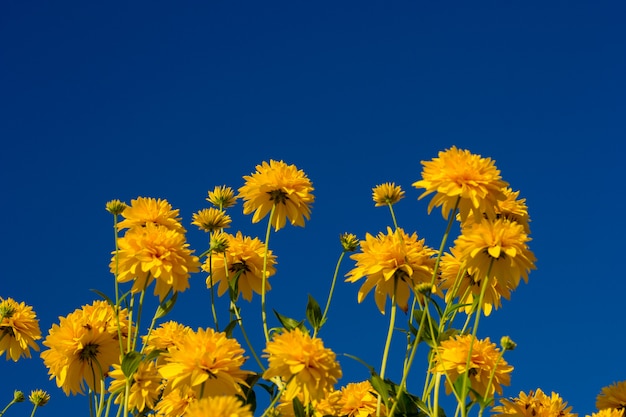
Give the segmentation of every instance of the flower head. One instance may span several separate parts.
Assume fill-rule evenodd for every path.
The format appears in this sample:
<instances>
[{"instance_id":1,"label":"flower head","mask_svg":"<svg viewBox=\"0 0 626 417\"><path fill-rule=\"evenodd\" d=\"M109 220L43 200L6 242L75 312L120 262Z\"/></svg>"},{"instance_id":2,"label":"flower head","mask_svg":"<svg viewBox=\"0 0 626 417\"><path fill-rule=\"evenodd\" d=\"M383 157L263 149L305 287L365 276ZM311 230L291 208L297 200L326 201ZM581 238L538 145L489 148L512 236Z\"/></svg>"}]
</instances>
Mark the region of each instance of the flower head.
<instances>
[{"instance_id":1,"label":"flower head","mask_svg":"<svg viewBox=\"0 0 626 417\"><path fill-rule=\"evenodd\" d=\"M626 380L624 381L616 382L609 386L603 387L600 393L596 398L596 408L600 410L609 408L626 409Z\"/></svg>"},{"instance_id":2,"label":"flower head","mask_svg":"<svg viewBox=\"0 0 626 417\"><path fill-rule=\"evenodd\" d=\"M376 207L383 206L392 205L396 203L404 197L404 192L400 186L396 186L395 183L388 183L380 184L373 188L373 198Z\"/></svg>"},{"instance_id":3,"label":"flower head","mask_svg":"<svg viewBox=\"0 0 626 417\"><path fill-rule=\"evenodd\" d=\"M113 307L104 301L96 301L92 304L83 306L65 317L60 317L60 323L53 325L43 343L49 349L40 353L51 379L56 378L57 386L63 389L66 395L79 393L83 393L85 382L88 387L96 392L100 392L100 382L105 376L112 364L119 363L120 357L120 343L118 335L118 322ZM119 331L124 339L128 332L128 312L124 309L119 312Z\"/></svg>"},{"instance_id":4,"label":"flower head","mask_svg":"<svg viewBox=\"0 0 626 417\"><path fill-rule=\"evenodd\" d=\"M332 390L334 385L343 374L334 352L324 346L321 339L313 337L297 328L294 329L277 334L267 343L264 356L268 358L269 365L262 378L269 379L280 377L287 385L284 395L286 401L290 401L301 393L304 406L313 401L321 400Z\"/></svg>"},{"instance_id":5,"label":"flower head","mask_svg":"<svg viewBox=\"0 0 626 417\"><path fill-rule=\"evenodd\" d=\"M518 397L509 399L500 399L501 405L497 406L493 408L494 416L513 417L577 417L577 414L570 412L572 408L567 405L558 394L554 392L549 396L544 393L540 388L536 390L532 390L527 394L521 391Z\"/></svg>"},{"instance_id":6,"label":"flower head","mask_svg":"<svg viewBox=\"0 0 626 417\"><path fill-rule=\"evenodd\" d=\"M457 335L442 342L437 349L434 363L431 369L432 373L441 373L446 375L446 391L450 393L453 385L459 376L467 374L472 389L483 398L491 396L496 392L502 396L502 385L510 385L510 374L513 369L502 357L501 352L489 339L479 340L470 335ZM471 356L468 367L467 361L471 348ZM470 395L476 399L476 394L471 390Z\"/></svg>"},{"instance_id":7,"label":"flower head","mask_svg":"<svg viewBox=\"0 0 626 417\"><path fill-rule=\"evenodd\" d=\"M490 278L495 278L502 288L513 290L517 288L522 277L527 283L529 270L535 269L535 256L529 249L527 243L532 239L525 233L523 225L502 218L492 222L486 219L463 228L461 234L454 243L458 251L458 256L469 273L477 279Z\"/></svg>"},{"instance_id":8,"label":"flower head","mask_svg":"<svg viewBox=\"0 0 626 417\"><path fill-rule=\"evenodd\" d=\"M131 409L135 409L140 412L153 409L160 395L162 387L162 379L156 368L155 362L151 361L144 361L139 364L137 369L132 376L129 392L128 405ZM116 404L121 404L125 396L126 378L120 364L113 364L113 369L108 375L113 379L108 390L116 396L115 401Z\"/></svg>"},{"instance_id":9,"label":"flower head","mask_svg":"<svg viewBox=\"0 0 626 417\"><path fill-rule=\"evenodd\" d=\"M309 221L311 208L310 207L314 200L312 183L305 174L294 165L288 165L282 161L269 161L256 166L256 172L248 176L244 176L245 184L239 190L239 197L244 199L243 209L245 214L254 213L252 223L258 222L275 208L275 212L271 221L274 228L278 230L285 226L287 218L292 225L304 227L305 219Z\"/></svg>"},{"instance_id":10,"label":"flower head","mask_svg":"<svg viewBox=\"0 0 626 417\"><path fill-rule=\"evenodd\" d=\"M625 411L626 409L622 408L605 408L607 409L602 409L590 415L586 416L587 417L624 417Z\"/></svg>"},{"instance_id":11,"label":"flower head","mask_svg":"<svg viewBox=\"0 0 626 417\"><path fill-rule=\"evenodd\" d=\"M39 389L31 391L29 397L29 401L34 405L37 407L41 407L47 404L50 399L50 395L45 391L40 389Z\"/></svg>"},{"instance_id":12,"label":"flower head","mask_svg":"<svg viewBox=\"0 0 626 417\"><path fill-rule=\"evenodd\" d=\"M242 402L235 396L219 395L214 397L204 398L190 404L185 413L185 417L253 417L253 414L249 405Z\"/></svg>"},{"instance_id":13,"label":"flower head","mask_svg":"<svg viewBox=\"0 0 626 417\"><path fill-rule=\"evenodd\" d=\"M224 255L218 254L208 257L201 268L210 274L206 281L207 287L218 285L218 296L222 295L229 289L229 281L237 278L237 290L246 300L251 301L253 292L258 294L262 292L263 269L265 246L258 238L244 237L240 231L234 236L226 233L222 235L226 240L226 249ZM266 273L266 279L275 274L276 257L268 249ZM270 282L266 282L266 291L271 289Z\"/></svg>"},{"instance_id":14,"label":"flower head","mask_svg":"<svg viewBox=\"0 0 626 417\"><path fill-rule=\"evenodd\" d=\"M25 397L23 392L19 390L15 390L14 392L13 401L15 403L23 402L25 401Z\"/></svg>"},{"instance_id":15,"label":"flower head","mask_svg":"<svg viewBox=\"0 0 626 417\"><path fill-rule=\"evenodd\" d=\"M149 223L155 223L177 231L181 233L186 233L182 225L178 209L173 210L170 203L163 199L157 199L151 198L139 197L131 201L131 205L127 207L123 210L122 214L125 219L118 224L118 229L131 228L138 226L144 226Z\"/></svg>"},{"instance_id":16,"label":"flower head","mask_svg":"<svg viewBox=\"0 0 626 417\"><path fill-rule=\"evenodd\" d=\"M177 231L155 223L147 223L145 227L138 227L128 230L123 237L118 240L119 250L116 257L115 251L109 266L112 273L118 272L117 279L120 282L134 281L131 291L135 293L142 291L156 279L154 294L159 296L161 301L165 298L169 291L182 292L189 287L188 281L190 273L199 271L200 263L198 257L192 255L193 251L189 249L184 234Z\"/></svg>"},{"instance_id":17,"label":"flower head","mask_svg":"<svg viewBox=\"0 0 626 417\"><path fill-rule=\"evenodd\" d=\"M356 267L348 273L346 281L355 282L366 276L366 279L358 293L359 304L371 290L375 287L375 301L381 313L385 312L386 297L392 298L395 288L395 298L397 305L406 312L408 308L408 301L412 290L420 283L430 283L432 279L435 260L433 256L436 252L424 244L424 239L418 240L417 234L407 235L401 228L394 231L388 227L386 235L382 232L376 237L366 233L366 239L360 243L362 253L351 254L351 259L356 260Z\"/></svg>"},{"instance_id":18,"label":"flower head","mask_svg":"<svg viewBox=\"0 0 626 417\"><path fill-rule=\"evenodd\" d=\"M126 204L117 199L116 199L108 202L107 202L105 207L107 211L114 215L118 215L123 213L123 211L127 208Z\"/></svg>"},{"instance_id":19,"label":"flower head","mask_svg":"<svg viewBox=\"0 0 626 417\"><path fill-rule=\"evenodd\" d=\"M368 380L356 383L349 383L341 389L341 396L338 401L339 411L338 415L350 417L373 417L377 415L378 395L369 381ZM387 411L383 403L381 406L381 416L387 415Z\"/></svg>"},{"instance_id":20,"label":"flower head","mask_svg":"<svg viewBox=\"0 0 626 417\"><path fill-rule=\"evenodd\" d=\"M347 252L355 252L359 245L359 241L355 234L348 233L344 233L340 235L340 242L344 251Z\"/></svg>"},{"instance_id":21,"label":"flower head","mask_svg":"<svg viewBox=\"0 0 626 417\"><path fill-rule=\"evenodd\" d=\"M209 232L230 227L231 221L231 217L221 210L214 208L210 208L206 209L203 209L192 215L192 224L198 226L202 231Z\"/></svg>"},{"instance_id":22,"label":"flower head","mask_svg":"<svg viewBox=\"0 0 626 417\"><path fill-rule=\"evenodd\" d=\"M19 303L10 297L6 299L0 297L0 356L6 352L6 359L11 359L16 362L21 357L31 357L30 348L39 351L39 346L36 341L41 339L41 331L39 325L39 321L31 306L27 306L24 302Z\"/></svg>"},{"instance_id":23,"label":"flower head","mask_svg":"<svg viewBox=\"0 0 626 417\"><path fill-rule=\"evenodd\" d=\"M165 351L171 348L177 347L180 341L183 339L184 335L193 330L187 326L174 321L169 321L163 323L151 332L150 332L148 336L144 337L145 351L149 353L155 350L161 350Z\"/></svg>"},{"instance_id":24,"label":"flower head","mask_svg":"<svg viewBox=\"0 0 626 417\"><path fill-rule=\"evenodd\" d=\"M438 157L430 161L423 161L422 179L412 184L416 188L425 188L419 199L436 192L428 207L429 214L434 207L441 206L443 218L448 218L449 214L455 207L458 200L458 211L463 222L472 210L476 218L480 218L484 213L493 216L497 201L506 198L501 190L509 184L501 179L500 172L495 166L493 160L473 154L466 150L460 150L454 146L447 150L439 152Z\"/></svg>"},{"instance_id":25,"label":"flower head","mask_svg":"<svg viewBox=\"0 0 626 417\"><path fill-rule=\"evenodd\" d=\"M193 388L203 386L204 396L231 394L242 394L241 385L246 385L245 379L252 373L240 369L246 359L243 355L244 351L236 340L228 337L222 332L217 332L210 328L199 330L186 332L177 346L169 349L168 353L164 354L167 363L159 368L159 373L173 389L186 384Z\"/></svg>"},{"instance_id":26,"label":"flower head","mask_svg":"<svg viewBox=\"0 0 626 417\"><path fill-rule=\"evenodd\" d=\"M162 398L157 402L155 409L156 415L160 417L178 417L183 416L190 405L197 401L198 397L194 389L187 385L183 385L173 389L169 386L165 387Z\"/></svg>"},{"instance_id":27,"label":"flower head","mask_svg":"<svg viewBox=\"0 0 626 417\"><path fill-rule=\"evenodd\" d=\"M209 191L208 194L207 200L217 208L222 210L232 206L236 203L237 198L235 195L234 191L231 187L223 186L216 186L213 191Z\"/></svg>"}]
</instances>

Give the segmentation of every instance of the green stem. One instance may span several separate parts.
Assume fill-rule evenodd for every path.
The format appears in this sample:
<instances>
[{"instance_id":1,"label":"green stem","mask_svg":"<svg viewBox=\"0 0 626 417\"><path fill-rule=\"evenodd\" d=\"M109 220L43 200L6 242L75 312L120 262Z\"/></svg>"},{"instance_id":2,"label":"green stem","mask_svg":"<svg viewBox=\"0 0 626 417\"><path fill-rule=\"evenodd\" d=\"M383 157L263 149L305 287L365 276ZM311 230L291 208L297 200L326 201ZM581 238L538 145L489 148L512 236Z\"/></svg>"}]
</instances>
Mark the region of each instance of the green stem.
<instances>
[{"instance_id":1,"label":"green stem","mask_svg":"<svg viewBox=\"0 0 626 417\"><path fill-rule=\"evenodd\" d=\"M114 216L114 232L115 236L114 240L115 246L115 272L114 277L115 301L116 299L115 308L116 321L117 325L118 339L120 347L120 352L123 352L123 340L121 330L119 313L121 304L121 301L119 295L119 284L118 280L119 272L119 246L118 241L119 237L118 228L118 216L116 213Z\"/></svg>"},{"instance_id":2,"label":"green stem","mask_svg":"<svg viewBox=\"0 0 626 417\"><path fill-rule=\"evenodd\" d=\"M326 304L324 311L321 318L319 328L314 329L313 337L317 337L316 336L319 330L323 325L326 319L329 309L334 290L339 270L342 261L345 255L346 251L344 250L341 254L337 262L334 273Z\"/></svg>"},{"instance_id":3,"label":"green stem","mask_svg":"<svg viewBox=\"0 0 626 417\"><path fill-rule=\"evenodd\" d=\"M212 262L212 256L213 252L211 251L208 256L209 256L209 270L210 290L211 308L216 330L219 332L219 327L217 315L215 305L215 291L213 283ZM224 263L226 266L226 259L224 259ZM223 257L226 258L225 252ZM228 275L225 276L228 278Z\"/></svg>"},{"instance_id":4,"label":"green stem","mask_svg":"<svg viewBox=\"0 0 626 417\"><path fill-rule=\"evenodd\" d=\"M395 230L396 229L398 229L398 225L394 210L393 211L393 206L390 202L387 203L390 210L391 215Z\"/></svg>"},{"instance_id":5,"label":"green stem","mask_svg":"<svg viewBox=\"0 0 626 417\"><path fill-rule=\"evenodd\" d=\"M0 417L2 417L5 413L12 405L16 403L15 399L10 402L9 403L1 412L0 410Z\"/></svg>"},{"instance_id":6,"label":"green stem","mask_svg":"<svg viewBox=\"0 0 626 417\"><path fill-rule=\"evenodd\" d=\"M396 302L397 277L394 276L394 287L391 302L389 325L382 360L380 372L379 376L384 382L389 351L391 343L393 332L395 325L395 319L397 307ZM382 399L379 395L377 406L377 417L380 417Z\"/></svg>"},{"instance_id":7,"label":"green stem","mask_svg":"<svg viewBox=\"0 0 626 417\"><path fill-rule=\"evenodd\" d=\"M263 263L262 280L261 303L261 309L263 328L266 341L267 343L269 340L269 333L267 324L266 303L266 292L267 270L268 257L269 245L269 241L271 230L272 221L275 213L276 206L275 203L272 207L269 218L265 239L265 246Z\"/></svg>"},{"instance_id":8,"label":"green stem","mask_svg":"<svg viewBox=\"0 0 626 417\"><path fill-rule=\"evenodd\" d=\"M34 416L36 411L38 407L37 404L34 404L30 417L33 417Z\"/></svg>"},{"instance_id":9,"label":"green stem","mask_svg":"<svg viewBox=\"0 0 626 417\"><path fill-rule=\"evenodd\" d=\"M248 337L244 327L242 318L239 313L239 309L233 301L231 301L231 311L234 311L236 317L244 339L257 363L262 371L263 373L266 369L263 364L250 341Z\"/></svg>"}]
</instances>

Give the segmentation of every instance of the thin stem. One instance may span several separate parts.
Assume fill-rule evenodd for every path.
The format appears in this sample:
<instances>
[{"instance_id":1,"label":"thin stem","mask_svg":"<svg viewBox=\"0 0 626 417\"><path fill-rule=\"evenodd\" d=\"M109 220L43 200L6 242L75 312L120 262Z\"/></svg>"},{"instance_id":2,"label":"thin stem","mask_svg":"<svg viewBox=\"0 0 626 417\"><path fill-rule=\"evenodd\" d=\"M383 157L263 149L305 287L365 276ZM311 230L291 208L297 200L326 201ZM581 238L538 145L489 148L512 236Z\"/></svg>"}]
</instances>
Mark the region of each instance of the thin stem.
<instances>
[{"instance_id":1,"label":"thin stem","mask_svg":"<svg viewBox=\"0 0 626 417\"><path fill-rule=\"evenodd\" d=\"M343 259L345 255L346 251L344 250L339 257L335 269L329 293L324 311L321 318L319 328L314 329L313 337L315 337L321 327L324 323L326 319L328 313L336 282L340 266Z\"/></svg>"},{"instance_id":2,"label":"thin stem","mask_svg":"<svg viewBox=\"0 0 626 417\"><path fill-rule=\"evenodd\" d=\"M392 203L389 202L387 203L390 210L391 215L395 230L396 229L398 229L398 225L394 210L393 211L393 207Z\"/></svg>"},{"instance_id":3,"label":"thin stem","mask_svg":"<svg viewBox=\"0 0 626 417\"><path fill-rule=\"evenodd\" d=\"M272 207L269 218L265 239L265 244L263 264L262 279L261 302L261 309L263 328L266 341L267 343L269 340L269 333L267 324L266 305L266 292L267 270L268 257L269 245L269 241L271 230L272 221L275 213L276 205L275 203Z\"/></svg>"},{"instance_id":4,"label":"thin stem","mask_svg":"<svg viewBox=\"0 0 626 417\"><path fill-rule=\"evenodd\" d=\"M384 382L389 351L391 343L393 332L395 325L396 309L397 311L396 300L397 278L398 277L394 276L394 288L391 300L391 304L389 324L382 360L380 372L379 376ZM380 416L382 399L379 395L377 406L377 417Z\"/></svg>"},{"instance_id":5,"label":"thin stem","mask_svg":"<svg viewBox=\"0 0 626 417\"><path fill-rule=\"evenodd\" d=\"M209 272L210 290L211 308L216 330L219 332L219 327L217 315L215 305L215 290L213 281L212 262L212 256L213 252L212 251L208 253L209 259ZM224 263L226 266L226 258ZM224 258L226 255L224 252Z\"/></svg>"},{"instance_id":6,"label":"thin stem","mask_svg":"<svg viewBox=\"0 0 626 417\"><path fill-rule=\"evenodd\" d=\"M239 309L233 301L231 301L231 311L233 311L236 317L243 336L255 360L263 372L266 370L263 364L250 341L248 337L244 327L242 318L239 313Z\"/></svg>"},{"instance_id":7,"label":"thin stem","mask_svg":"<svg viewBox=\"0 0 626 417\"><path fill-rule=\"evenodd\" d=\"M118 215L114 213L114 232L115 236L114 240L115 248L115 271L114 276L115 301L115 311L118 336L118 340L120 345L120 351L123 352L123 340L121 330L119 313L121 301L119 297L119 284L118 280L119 270L119 246L118 241L119 237L118 228Z\"/></svg>"}]
</instances>

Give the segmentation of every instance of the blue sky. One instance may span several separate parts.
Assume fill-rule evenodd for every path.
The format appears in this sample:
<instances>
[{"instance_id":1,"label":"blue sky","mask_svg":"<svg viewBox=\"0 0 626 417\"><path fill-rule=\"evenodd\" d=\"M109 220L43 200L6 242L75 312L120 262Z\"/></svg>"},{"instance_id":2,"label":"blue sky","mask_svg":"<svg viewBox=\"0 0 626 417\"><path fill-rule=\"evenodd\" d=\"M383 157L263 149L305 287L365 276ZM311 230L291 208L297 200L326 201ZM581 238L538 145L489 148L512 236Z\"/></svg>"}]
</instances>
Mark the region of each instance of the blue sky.
<instances>
[{"instance_id":1,"label":"blue sky","mask_svg":"<svg viewBox=\"0 0 626 417\"><path fill-rule=\"evenodd\" d=\"M504 178L527 199L537 268L500 310L481 322L481 337L512 336L519 348L506 356L515 369L507 397L535 388L557 392L582 416L595 411L595 397L603 386L626 379L624 356L622 238L626 231L620 216L624 200L626 29L622 22L626 7L618 1L490 2L366 1L334 2L118 2L103 4L74 1L3 2L0 8L0 173L4 181L0 214L6 220L0 244L0 294L34 305L44 332L60 317L95 299L90 287L111 293L113 284L107 267L113 246L112 221L103 204L115 197L128 202L138 196L164 198L181 211L192 246L202 253L206 236L190 224L192 213L206 206L206 191L224 183L237 189L260 162L275 158L303 168L314 184L316 200L306 228L287 227L271 237L271 244L279 263L268 302L284 314L302 318L308 292L323 303L339 252L339 233L376 234L390 224L389 212L372 204L371 187L393 181L405 189L407 197L396 206L399 224L436 247L446 224L438 212L426 215L427 201L410 185L420 177L421 162L454 145L494 159ZM378 313L372 298L356 304L357 284L339 283L329 322L320 335L332 350L356 354L376 366L379 362L388 320ZM13 389L47 388L54 398L38 415L59 415L87 404L84 398L63 398L38 357L1 364L0 397L9 399ZM197 276L172 316L195 327L211 325L203 277ZM262 237L265 224L252 225L239 204L232 211L234 230ZM366 369L342 357L346 382L367 378ZM243 303L244 314L257 315L259 305ZM346 260L340 274L345 274L354 264Z\"/></svg>"}]
</instances>

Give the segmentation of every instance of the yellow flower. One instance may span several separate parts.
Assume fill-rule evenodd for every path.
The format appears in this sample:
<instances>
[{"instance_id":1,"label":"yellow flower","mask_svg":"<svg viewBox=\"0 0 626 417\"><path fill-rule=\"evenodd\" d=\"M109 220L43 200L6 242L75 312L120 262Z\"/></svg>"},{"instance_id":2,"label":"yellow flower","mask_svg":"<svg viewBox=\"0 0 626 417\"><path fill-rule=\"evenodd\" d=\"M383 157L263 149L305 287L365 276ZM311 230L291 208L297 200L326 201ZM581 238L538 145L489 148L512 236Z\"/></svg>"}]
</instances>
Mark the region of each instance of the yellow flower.
<instances>
[{"instance_id":1,"label":"yellow flower","mask_svg":"<svg viewBox=\"0 0 626 417\"><path fill-rule=\"evenodd\" d=\"M501 179L500 172L495 166L493 160L473 154L466 150L461 150L454 147L438 153L438 157L430 161L422 161L423 168L422 179L412 184L416 188L425 188L419 199L436 192L428 207L429 214L434 207L442 206L442 217L447 218L457 202L461 221L465 220L471 210L476 218L481 218L484 212L492 218L498 201L505 198L501 190L509 184Z\"/></svg>"},{"instance_id":2,"label":"yellow flower","mask_svg":"<svg viewBox=\"0 0 626 417\"><path fill-rule=\"evenodd\" d=\"M137 199L131 200L131 205L127 207L123 210L122 214L125 219L118 224L118 229L131 228L138 226L144 226L149 223L155 223L185 234L185 230L182 226L178 208L174 210L167 200L142 197L138 197Z\"/></svg>"},{"instance_id":3,"label":"yellow flower","mask_svg":"<svg viewBox=\"0 0 626 417\"><path fill-rule=\"evenodd\" d=\"M600 410L609 408L626 409L626 381L616 382L609 386L603 387L600 393L596 398L596 408Z\"/></svg>"},{"instance_id":4,"label":"yellow flower","mask_svg":"<svg viewBox=\"0 0 626 417\"><path fill-rule=\"evenodd\" d=\"M217 332L210 328L204 329L199 328L196 332L192 331L186 332L177 346L169 349L168 353L164 354L167 363L159 368L159 372L173 389L184 384L201 390L204 396L239 394L243 393L240 385L246 385L245 379L252 373L240 369L246 359L243 355L244 351L236 340L227 337L225 333Z\"/></svg>"},{"instance_id":5,"label":"yellow flower","mask_svg":"<svg viewBox=\"0 0 626 417\"><path fill-rule=\"evenodd\" d=\"M340 235L340 242L344 251L347 252L355 252L359 245L359 241L355 234L348 233L344 233Z\"/></svg>"},{"instance_id":6,"label":"yellow flower","mask_svg":"<svg viewBox=\"0 0 626 417\"><path fill-rule=\"evenodd\" d=\"M159 296L161 302L171 289L175 292L182 292L189 287L188 281L190 273L199 271L200 263L198 257L192 255L193 250L188 249L184 234L160 225L148 222L145 227L138 227L128 230L123 237L118 240L119 249L117 262L114 251L110 266L111 273L118 271L117 281L122 283L135 280L131 291L135 293L140 292L156 279L154 294Z\"/></svg>"},{"instance_id":7,"label":"yellow flower","mask_svg":"<svg viewBox=\"0 0 626 417\"><path fill-rule=\"evenodd\" d=\"M500 350L487 338L483 340L476 339L469 335L458 335L442 342L437 349L431 372L446 374L446 392L450 394L453 385L459 376L468 373L471 388L483 398L492 397L495 391L502 396L502 385L510 385L510 374L513 369L501 356ZM467 362L471 345L471 358L468 367ZM470 391L471 398L476 398L474 392ZM489 383L492 373L494 379Z\"/></svg>"},{"instance_id":8,"label":"yellow flower","mask_svg":"<svg viewBox=\"0 0 626 417\"><path fill-rule=\"evenodd\" d=\"M207 398L203 398L195 402L191 403L186 412L184 417L254 417L249 404L243 404L237 397L232 396L221 395Z\"/></svg>"},{"instance_id":9,"label":"yellow flower","mask_svg":"<svg viewBox=\"0 0 626 417\"><path fill-rule=\"evenodd\" d=\"M232 188L225 186L216 186L213 191L208 191L208 196L206 200L212 204L219 209L225 209L232 206L236 203L237 198Z\"/></svg>"},{"instance_id":10,"label":"yellow flower","mask_svg":"<svg viewBox=\"0 0 626 417\"><path fill-rule=\"evenodd\" d=\"M282 161L270 160L269 165L266 161L256 167L256 172L248 176L244 176L245 184L239 190L239 197L244 198L243 213L248 214L254 212L252 222L257 223L262 219L275 207L275 212L272 221L272 226L277 230L285 226L287 218L292 225L304 227L305 218L309 221L311 208L310 207L314 200L312 184L303 171L298 169L295 165L288 165Z\"/></svg>"},{"instance_id":11,"label":"yellow flower","mask_svg":"<svg viewBox=\"0 0 626 417\"><path fill-rule=\"evenodd\" d=\"M145 362L140 363L137 369L131 378L131 382L128 401L130 409L136 409L140 412L153 409L160 395L162 387L162 379L157 370L155 363L151 361ZM108 374L113 380L110 385L109 392L115 394L115 404L121 404L125 396L126 378L119 364L113 364L113 370Z\"/></svg>"},{"instance_id":12,"label":"yellow flower","mask_svg":"<svg viewBox=\"0 0 626 417\"><path fill-rule=\"evenodd\" d=\"M460 304L468 304L460 309L469 315L473 309L473 303L479 299L484 280L464 267L456 247L452 247L449 253L445 253L441 259L440 269L441 273L440 280L440 288L446 290L445 297L447 304L457 297ZM482 310L486 316L490 315L494 306L496 310L501 306L501 296L510 299L510 292L508 288L503 286L498 280L487 280L488 287L485 291L483 299Z\"/></svg>"},{"instance_id":13,"label":"yellow flower","mask_svg":"<svg viewBox=\"0 0 626 417\"><path fill-rule=\"evenodd\" d=\"M418 240L416 232L409 236L401 228L394 232L388 226L386 235L382 232L376 237L366 233L366 239L360 243L362 252L351 255L351 259L356 260L356 267L347 274L346 282L355 282L364 277L366 278L358 293L358 303L362 302L366 295L375 287L375 301L381 313L385 314L386 297L392 298L395 286L397 304L402 310L407 311L410 293L418 284L431 282L433 274L436 251L424 245L424 239Z\"/></svg>"},{"instance_id":14,"label":"yellow flower","mask_svg":"<svg viewBox=\"0 0 626 417\"><path fill-rule=\"evenodd\" d=\"M588 417L624 417L625 409L623 408L605 408L607 409L603 409L591 414L591 416L585 416Z\"/></svg>"},{"instance_id":15,"label":"yellow flower","mask_svg":"<svg viewBox=\"0 0 626 417\"><path fill-rule=\"evenodd\" d=\"M338 402L340 410L339 415L349 417L372 417L376 416L378 400L378 395L369 381L365 381L356 383L350 383L341 389L341 396ZM383 403L381 406L381 416L387 415L387 411Z\"/></svg>"},{"instance_id":16,"label":"yellow flower","mask_svg":"<svg viewBox=\"0 0 626 417\"><path fill-rule=\"evenodd\" d=\"M312 412L311 417L318 417L339 416L340 407L339 409L338 402L341 396L341 391L331 390L325 397L320 400L310 402L308 411ZM296 417L293 405L293 400L287 400L284 391L275 410L275 412L281 417ZM299 392L296 396L301 403L304 401L302 392Z\"/></svg>"},{"instance_id":17,"label":"yellow flower","mask_svg":"<svg viewBox=\"0 0 626 417\"><path fill-rule=\"evenodd\" d=\"M235 236L225 233L221 236L226 239L226 250L224 254L215 254L205 259L202 269L210 274L206 281L207 287L219 284L218 291L219 296L223 295L229 288L229 281L239 275L237 283L238 292L249 302L252 298L253 292L260 294L262 290L263 268L265 246L258 238L244 237L240 231ZM275 274L276 257L268 250L266 274L266 279ZM266 292L272 287L266 282ZM228 268L228 276L225 272Z\"/></svg>"},{"instance_id":18,"label":"yellow flower","mask_svg":"<svg viewBox=\"0 0 626 417\"><path fill-rule=\"evenodd\" d=\"M155 408L156 415L160 417L178 417L183 416L190 405L197 400L196 391L187 385L184 385L172 390L171 387L167 386L161 399L157 404Z\"/></svg>"},{"instance_id":19,"label":"yellow flower","mask_svg":"<svg viewBox=\"0 0 626 417\"><path fill-rule=\"evenodd\" d=\"M47 404L50 399L50 395L45 391L40 389L39 389L31 391L29 397L29 401L37 407L41 407Z\"/></svg>"},{"instance_id":20,"label":"yellow flower","mask_svg":"<svg viewBox=\"0 0 626 417\"><path fill-rule=\"evenodd\" d=\"M62 388L66 395L79 393L83 393L85 382L88 387L96 392L100 392L100 383L104 378L111 365L119 363L120 351L117 322L113 308L106 301L96 301L92 304L84 306L65 317L60 317L60 323L53 325L43 343L49 349L42 352L41 356L49 371L50 379L55 378L58 387ZM119 311L120 330L124 340L128 332L128 313L126 309Z\"/></svg>"},{"instance_id":21,"label":"yellow flower","mask_svg":"<svg viewBox=\"0 0 626 417\"><path fill-rule=\"evenodd\" d=\"M530 270L534 269L535 255L528 249L527 242L532 239L526 234L522 225L505 219L499 219L493 222L484 219L479 223L475 223L470 226L462 228L462 234L454 241L458 251L458 257L471 275L481 280L485 278L495 278L502 288L513 290L517 288L522 277L527 283Z\"/></svg>"},{"instance_id":22,"label":"yellow flower","mask_svg":"<svg viewBox=\"0 0 626 417\"><path fill-rule=\"evenodd\" d=\"M41 331L39 326L39 322L32 307L27 305L23 302L19 303L10 297L6 299L0 297L0 356L6 352L6 359L11 359L15 362L22 356L31 358L30 348L39 351L39 346L36 341L41 339Z\"/></svg>"},{"instance_id":23,"label":"yellow flower","mask_svg":"<svg viewBox=\"0 0 626 417\"><path fill-rule=\"evenodd\" d=\"M511 188L507 187L502 189L503 195L505 196L505 200L498 200L495 208L494 209L495 217L488 219L492 221L501 218L516 222L522 225L526 234L530 234L530 219L527 206L524 199L519 199L519 191L513 192ZM486 214L476 219L471 211L463 223L463 228L475 222L480 221L485 218Z\"/></svg>"},{"instance_id":24,"label":"yellow flower","mask_svg":"<svg viewBox=\"0 0 626 417\"><path fill-rule=\"evenodd\" d=\"M500 399L501 405L497 406L493 408L494 416L517 417L577 417L577 413L570 413L572 407L567 407L567 405L558 394L553 391L550 397L541 391L541 388L534 391L532 390L527 394L521 391L518 397L509 399Z\"/></svg>"},{"instance_id":25,"label":"yellow flower","mask_svg":"<svg viewBox=\"0 0 626 417\"><path fill-rule=\"evenodd\" d=\"M313 401L321 400L332 390L334 385L343 374L334 352L324 346L322 340L318 338L314 338L297 328L273 336L272 340L267 343L264 357L268 358L269 365L262 378L270 380L275 377L280 377L287 385L284 395L286 401L290 401L300 393L302 394L303 404L306 405Z\"/></svg>"},{"instance_id":26,"label":"yellow flower","mask_svg":"<svg viewBox=\"0 0 626 417\"><path fill-rule=\"evenodd\" d=\"M144 352L149 353L155 350L166 350L177 347L184 336L184 335L193 330L187 326L174 321L169 321L163 323L143 338L144 343L146 347Z\"/></svg>"},{"instance_id":27,"label":"yellow flower","mask_svg":"<svg viewBox=\"0 0 626 417\"><path fill-rule=\"evenodd\" d=\"M376 207L383 206L392 205L396 203L403 198L405 193L400 186L396 186L395 183L388 183L390 182L378 185L373 189L373 198Z\"/></svg>"},{"instance_id":28,"label":"yellow flower","mask_svg":"<svg viewBox=\"0 0 626 417\"><path fill-rule=\"evenodd\" d=\"M215 208L210 208L206 209L203 209L192 215L192 224L198 226L202 231L209 232L229 227L232 221L230 216L223 211Z\"/></svg>"},{"instance_id":29,"label":"yellow flower","mask_svg":"<svg viewBox=\"0 0 626 417\"><path fill-rule=\"evenodd\" d=\"M111 214L118 215L122 213L127 207L127 205L119 200L115 199L108 202L107 202L105 207L107 211L111 213Z\"/></svg>"}]
</instances>

